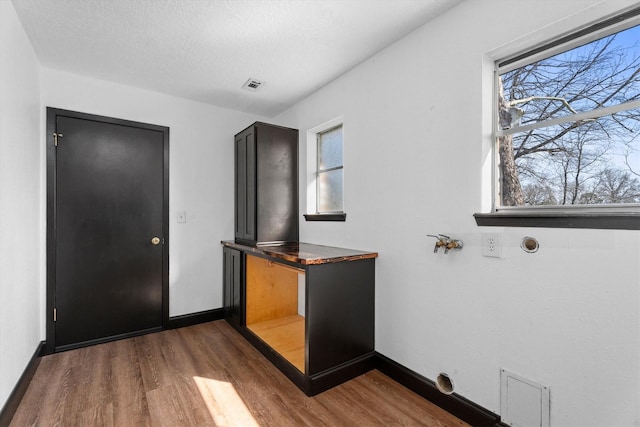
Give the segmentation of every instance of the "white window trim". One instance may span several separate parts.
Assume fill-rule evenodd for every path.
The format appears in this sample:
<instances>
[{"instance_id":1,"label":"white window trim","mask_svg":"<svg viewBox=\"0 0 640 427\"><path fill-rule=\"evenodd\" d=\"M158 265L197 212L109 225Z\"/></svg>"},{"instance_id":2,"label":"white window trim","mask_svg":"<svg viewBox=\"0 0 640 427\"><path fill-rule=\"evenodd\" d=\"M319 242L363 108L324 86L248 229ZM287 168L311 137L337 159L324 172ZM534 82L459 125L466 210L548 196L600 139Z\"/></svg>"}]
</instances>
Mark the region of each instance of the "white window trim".
<instances>
[{"instance_id":1,"label":"white window trim","mask_svg":"<svg viewBox=\"0 0 640 427\"><path fill-rule=\"evenodd\" d=\"M625 102L624 103L583 112L537 122L526 125L518 126L502 130L497 130L494 135L497 137L527 132L531 130L584 120L593 119L614 114L615 113L626 110L640 109L640 100Z\"/></svg>"},{"instance_id":2,"label":"white window trim","mask_svg":"<svg viewBox=\"0 0 640 427\"><path fill-rule=\"evenodd\" d=\"M532 55L499 68L498 64L558 39L637 8L637 4L623 10L613 8L609 9L603 4L607 14L597 8L584 11L537 32L503 45L496 49L485 53L482 64L483 96L484 112L482 118L483 127L482 174L482 212L474 215L478 226L516 226L562 228L583 228L640 229L640 207L636 205L578 206L551 206L512 207L500 206L496 200L499 176L497 168L498 157L497 136L523 131L524 127L505 130L498 130L496 112L497 101L496 90L498 70L502 73L547 56L556 49L546 51L542 54ZM593 39L624 30L640 23L640 15L573 40L574 47L589 38ZM560 45L557 50L571 49L571 43ZM602 111L595 110L584 114L602 114ZM628 103L635 108L639 103L635 101ZM571 121L576 120L576 115L565 118ZM611 107L625 109L628 105ZM556 33L552 38L548 35L552 33ZM620 222L619 226L610 222ZM549 121L545 126L553 123Z\"/></svg>"}]
</instances>

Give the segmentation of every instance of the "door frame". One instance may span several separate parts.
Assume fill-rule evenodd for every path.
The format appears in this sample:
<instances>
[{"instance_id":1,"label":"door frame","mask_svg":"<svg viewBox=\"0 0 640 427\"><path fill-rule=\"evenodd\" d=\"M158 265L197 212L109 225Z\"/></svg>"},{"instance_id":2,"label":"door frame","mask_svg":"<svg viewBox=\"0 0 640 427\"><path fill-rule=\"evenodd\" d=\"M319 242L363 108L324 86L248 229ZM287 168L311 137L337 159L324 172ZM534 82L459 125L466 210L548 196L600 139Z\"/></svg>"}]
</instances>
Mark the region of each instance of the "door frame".
<instances>
[{"instance_id":1,"label":"door frame","mask_svg":"<svg viewBox=\"0 0 640 427\"><path fill-rule=\"evenodd\" d=\"M56 198L57 194L56 181L56 150L54 136L56 129L57 117L64 117L89 120L103 123L127 126L161 132L163 136L163 191L162 214L162 234L164 241L162 248L162 330L169 329L169 127L150 124L85 113L50 107L46 107L46 114L46 229L46 337L45 354L51 354L55 352L55 325L54 318L56 279L56 247L57 241L56 218ZM91 343L107 342L119 338L138 335L141 333L133 333L122 336L112 337L92 341Z\"/></svg>"}]
</instances>

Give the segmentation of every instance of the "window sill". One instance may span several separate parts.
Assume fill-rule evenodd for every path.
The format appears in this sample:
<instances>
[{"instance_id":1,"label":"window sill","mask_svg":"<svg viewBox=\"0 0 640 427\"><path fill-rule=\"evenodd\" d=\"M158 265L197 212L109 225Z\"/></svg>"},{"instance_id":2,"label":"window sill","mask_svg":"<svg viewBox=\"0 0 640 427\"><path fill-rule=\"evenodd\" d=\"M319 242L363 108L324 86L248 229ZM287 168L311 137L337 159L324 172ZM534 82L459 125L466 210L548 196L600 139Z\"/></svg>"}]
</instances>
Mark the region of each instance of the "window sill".
<instances>
[{"instance_id":1,"label":"window sill","mask_svg":"<svg viewBox=\"0 0 640 427\"><path fill-rule=\"evenodd\" d=\"M333 214L304 214L305 220L308 221L338 221L342 222L346 221L346 213L337 213Z\"/></svg>"},{"instance_id":2,"label":"window sill","mask_svg":"<svg viewBox=\"0 0 640 427\"><path fill-rule=\"evenodd\" d=\"M620 212L616 213L564 213L543 212L533 213L496 212L486 214L478 213L474 214L475 219L478 226L526 227L555 228L611 229L630 230L640 230L640 213L624 213Z\"/></svg>"}]
</instances>

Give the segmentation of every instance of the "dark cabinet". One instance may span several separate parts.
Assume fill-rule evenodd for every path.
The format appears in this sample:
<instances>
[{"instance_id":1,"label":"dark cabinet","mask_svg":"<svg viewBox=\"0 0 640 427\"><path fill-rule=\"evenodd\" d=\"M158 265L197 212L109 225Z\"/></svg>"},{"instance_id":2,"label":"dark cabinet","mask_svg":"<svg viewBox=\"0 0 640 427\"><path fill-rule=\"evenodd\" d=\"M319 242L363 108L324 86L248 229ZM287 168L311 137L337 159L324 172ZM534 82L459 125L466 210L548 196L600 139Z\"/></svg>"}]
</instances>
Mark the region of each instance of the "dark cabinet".
<instances>
[{"instance_id":1,"label":"dark cabinet","mask_svg":"<svg viewBox=\"0 0 640 427\"><path fill-rule=\"evenodd\" d=\"M243 266L242 260L243 258L243 253L237 250L227 247L223 247L223 273L224 285L223 290L224 312L225 319L236 326L240 326L244 325L244 304L242 288L245 282L242 280Z\"/></svg>"},{"instance_id":2,"label":"dark cabinet","mask_svg":"<svg viewBox=\"0 0 640 427\"><path fill-rule=\"evenodd\" d=\"M374 365L375 311L375 259L378 253L300 243L270 246L249 246L224 241L224 249L240 253L242 274L239 287L242 293L240 311L243 317L240 324L233 316L227 318L236 329L307 395L314 395L372 369Z\"/></svg>"},{"instance_id":3,"label":"dark cabinet","mask_svg":"<svg viewBox=\"0 0 640 427\"><path fill-rule=\"evenodd\" d=\"M257 122L235 135L235 242L248 245L276 244L298 241L298 130Z\"/></svg>"},{"instance_id":4,"label":"dark cabinet","mask_svg":"<svg viewBox=\"0 0 640 427\"><path fill-rule=\"evenodd\" d=\"M235 242L224 242L224 317L248 340L308 395L314 395L372 369L374 365L375 252L369 252L299 243L298 220L298 130L257 122L235 135Z\"/></svg>"}]
</instances>

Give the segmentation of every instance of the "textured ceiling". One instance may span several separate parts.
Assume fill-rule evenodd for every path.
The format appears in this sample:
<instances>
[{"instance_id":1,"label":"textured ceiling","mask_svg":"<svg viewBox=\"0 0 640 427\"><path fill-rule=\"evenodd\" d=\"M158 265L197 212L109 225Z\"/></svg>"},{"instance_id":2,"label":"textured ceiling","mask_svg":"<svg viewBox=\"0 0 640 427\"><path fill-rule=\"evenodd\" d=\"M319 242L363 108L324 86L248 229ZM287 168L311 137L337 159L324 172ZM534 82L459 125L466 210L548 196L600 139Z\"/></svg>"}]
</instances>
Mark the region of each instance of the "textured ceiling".
<instances>
[{"instance_id":1,"label":"textured ceiling","mask_svg":"<svg viewBox=\"0 0 640 427\"><path fill-rule=\"evenodd\" d=\"M231 109L269 116L279 113L408 33L459 2L461 0L12 0L15 8L43 66L183 97ZM257 92L240 89L249 77L265 82Z\"/></svg>"}]
</instances>

